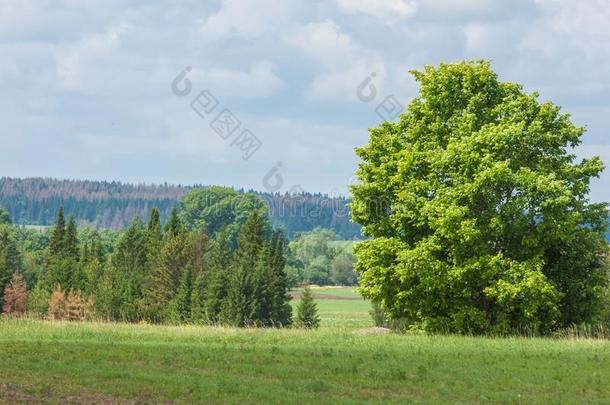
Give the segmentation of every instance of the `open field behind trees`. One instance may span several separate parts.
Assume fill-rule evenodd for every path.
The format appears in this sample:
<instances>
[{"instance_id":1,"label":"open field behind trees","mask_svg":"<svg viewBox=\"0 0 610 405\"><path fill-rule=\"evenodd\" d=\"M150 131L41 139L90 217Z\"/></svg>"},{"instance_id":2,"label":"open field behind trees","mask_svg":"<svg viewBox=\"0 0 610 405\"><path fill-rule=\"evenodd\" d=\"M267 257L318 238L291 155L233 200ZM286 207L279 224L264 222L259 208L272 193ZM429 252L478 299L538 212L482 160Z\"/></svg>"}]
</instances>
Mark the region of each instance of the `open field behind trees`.
<instances>
[{"instance_id":1,"label":"open field behind trees","mask_svg":"<svg viewBox=\"0 0 610 405\"><path fill-rule=\"evenodd\" d=\"M365 300L357 293L355 288L349 287L312 287L313 296L316 301L319 313L322 318L320 327L325 328L347 327L350 328L364 328L373 326L373 322L369 313L371 309L371 303ZM300 290L295 290L290 293L294 298L291 302L293 306L293 313L296 313L296 308L299 302Z\"/></svg>"},{"instance_id":2,"label":"open field behind trees","mask_svg":"<svg viewBox=\"0 0 610 405\"><path fill-rule=\"evenodd\" d=\"M79 323L0 319L0 402L47 401L53 403L154 403L158 402L259 403L521 403L535 404L606 403L610 393L610 342L594 340L566 340L518 338L494 339L473 337L375 334L369 328L333 326L329 314L341 312L336 306L331 312L320 299L323 328L312 331L296 330L240 329L188 326L179 327L123 324Z\"/></svg>"}]
</instances>

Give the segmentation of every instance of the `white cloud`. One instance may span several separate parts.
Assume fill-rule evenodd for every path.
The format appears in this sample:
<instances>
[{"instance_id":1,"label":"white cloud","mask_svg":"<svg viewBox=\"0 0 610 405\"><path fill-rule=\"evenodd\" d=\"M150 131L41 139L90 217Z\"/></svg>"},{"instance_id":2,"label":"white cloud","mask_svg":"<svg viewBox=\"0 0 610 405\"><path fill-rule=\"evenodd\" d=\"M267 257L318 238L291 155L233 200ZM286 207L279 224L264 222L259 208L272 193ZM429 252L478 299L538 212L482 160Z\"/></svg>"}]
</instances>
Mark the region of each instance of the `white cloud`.
<instances>
[{"instance_id":1,"label":"white cloud","mask_svg":"<svg viewBox=\"0 0 610 405\"><path fill-rule=\"evenodd\" d=\"M252 65L248 71L241 71L229 69L217 68L213 68L199 72L194 72L193 78L212 91L217 92L225 96L251 99L270 96L279 90L284 86L284 82L273 72L274 66L270 61L261 61Z\"/></svg>"},{"instance_id":2,"label":"white cloud","mask_svg":"<svg viewBox=\"0 0 610 405\"><path fill-rule=\"evenodd\" d=\"M296 47L304 53L308 55L324 66L347 65L351 64L353 58L353 54L357 51L349 36L341 31L339 26L335 22L328 20L310 23L296 28L287 39L288 44Z\"/></svg>"},{"instance_id":3,"label":"white cloud","mask_svg":"<svg viewBox=\"0 0 610 405\"><path fill-rule=\"evenodd\" d=\"M369 77L373 80L371 83L375 88L378 97L384 98L385 85L387 78L385 66L381 63L375 64L368 64L363 61L360 61L343 70L338 70L320 74L315 76L310 86L305 93L307 98L312 101L356 102L361 102L358 98L357 92L358 88L363 81Z\"/></svg>"},{"instance_id":4,"label":"white cloud","mask_svg":"<svg viewBox=\"0 0 610 405\"><path fill-rule=\"evenodd\" d=\"M248 38L255 38L261 35L288 20L294 11L294 8L289 0L278 1L274 0L223 0L221 7L218 11L201 22L200 32L204 40L221 40L237 36Z\"/></svg>"},{"instance_id":5,"label":"white cloud","mask_svg":"<svg viewBox=\"0 0 610 405\"><path fill-rule=\"evenodd\" d=\"M395 22L403 18L413 16L417 10L417 3L412 0L336 0L341 11L348 14L356 14L361 13L377 17L388 22Z\"/></svg>"}]
</instances>

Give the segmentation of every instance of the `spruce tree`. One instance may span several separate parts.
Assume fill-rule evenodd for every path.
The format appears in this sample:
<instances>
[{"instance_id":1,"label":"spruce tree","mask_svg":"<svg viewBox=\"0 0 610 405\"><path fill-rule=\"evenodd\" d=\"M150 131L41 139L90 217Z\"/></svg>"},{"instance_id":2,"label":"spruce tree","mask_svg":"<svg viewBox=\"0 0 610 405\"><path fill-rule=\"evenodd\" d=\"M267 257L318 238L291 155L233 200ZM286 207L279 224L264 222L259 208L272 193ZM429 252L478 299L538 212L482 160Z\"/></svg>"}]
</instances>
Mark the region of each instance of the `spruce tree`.
<instances>
[{"instance_id":1,"label":"spruce tree","mask_svg":"<svg viewBox=\"0 0 610 405\"><path fill-rule=\"evenodd\" d=\"M61 254L65 245L64 244L64 237L66 232L65 225L64 209L61 205L58 211L56 222L54 227L49 245L49 256L53 257L53 256Z\"/></svg>"},{"instance_id":2,"label":"spruce tree","mask_svg":"<svg viewBox=\"0 0 610 405\"><path fill-rule=\"evenodd\" d=\"M297 315L295 323L297 327L309 329L319 328L320 319L318 313L317 305L314 300L311 290L307 285L303 290L301 299L297 307Z\"/></svg>"},{"instance_id":3,"label":"spruce tree","mask_svg":"<svg viewBox=\"0 0 610 405\"><path fill-rule=\"evenodd\" d=\"M289 326L292 322L292 308L290 304L291 297L288 295L289 287L289 282L287 274L285 270L286 264L285 256L286 250L286 240L283 230L278 230L273 233L270 245L269 256L269 264L271 276L270 285L271 303L271 319L274 326Z\"/></svg>"},{"instance_id":4,"label":"spruce tree","mask_svg":"<svg viewBox=\"0 0 610 405\"><path fill-rule=\"evenodd\" d=\"M230 234L223 229L212 243L208 254L206 255L208 267L207 272L196 280L195 287L196 294L193 300L195 316L208 323L217 324L221 322L221 312L228 293L228 278L231 259L231 251L230 247L231 241ZM203 285L204 290L202 294L199 291L199 285Z\"/></svg>"},{"instance_id":5,"label":"spruce tree","mask_svg":"<svg viewBox=\"0 0 610 405\"><path fill-rule=\"evenodd\" d=\"M149 261L154 263L158 254L162 244L163 234L160 218L160 214L157 208L153 208L151 212L149 221L147 225L146 235L147 243L147 252L149 256Z\"/></svg>"},{"instance_id":6,"label":"spruce tree","mask_svg":"<svg viewBox=\"0 0 610 405\"><path fill-rule=\"evenodd\" d=\"M259 298L257 294L259 287L256 283L261 279L255 274L260 252L264 244L264 228L263 219L258 211L254 211L242 227L238 236L238 247L235 253L229 277L227 298L223 304L222 317L223 321L233 326L249 326L258 323L256 317L259 312Z\"/></svg>"},{"instance_id":7,"label":"spruce tree","mask_svg":"<svg viewBox=\"0 0 610 405\"><path fill-rule=\"evenodd\" d=\"M115 282L114 287L120 300L120 307L121 317L125 320L136 320L141 319L141 309L144 287L144 280L147 268L147 263L146 238L142 223L137 217L132 223L126 233L122 236L117 245L116 251L112 259L112 264L116 273Z\"/></svg>"},{"instance_id":8,"label":"spruce tree","mask_svg":"<svg viewBox=\"0 0 610 405\"><path fill-rule=\"evenodd\" d=\"M159 322L163 320L168 313L170 303L174 298L177 293L180 283L182 271L189 262L189 257L190 250L188 234L184 228L179 226L177 235L170 229L165 233L163 242L156 265L146 285L145 296L145 301L152 321Z\"/></svg>"},{"instance_id":9,"label":"spruce tree","mask_svg":"<svg viewBox=\"0 0 610 405\"><path fill-rule=\"evenodd\" d=\"M3 294L6 286L14 273L21 271L22 267L22 258L17 246L13 229L9 226L5 225L0 225L0 303L2 303Z\"/></svg>"},{"instance_id":10,"label":"spruce tree","mask_svg":"<svg viewBox=\"0 0 610 405\"><path fill-rule=\"evenodd\" d=\"M75 261L75 262L79 260L79 258L77 228L76 220L74 215L70 215L66 229L63 241L63 251L65 256Z\"/></svg>"},{"instance_id":11,"label":"spruce tree","mask_svg":"<svg viewBox=\"0 0 610 405\"><path fill-rule=\"evenodd\" d=\"M191 265L187 265L184 269L181 279L180 286L170 306L169 315L168 317L171 322L180 323L190 322L192 318L191 313L193 289L193 271Z\"/></svg>"},{"instance_id":12,"label":"spruce tree","mask_svg":"<svg viewBox=\"0 0 610 405\"><path fill-rule=\"evenodd\" d=\"M51 291L58 285L67 291L71 289L75 271L77 266L78 256L76 221L72 215L67 228L66 227L63 207L59 207L56 223L52 234L47 253L45 273L43 277L43 284L48 291Z\"/></svg>"},{"instance_id":13,"label":"spruce tree","mask_svg":"<svg viewBox=\"0 0 610 405\"><path fill-rule=\"evenodd\" d=\"M177 236L180 232L184 231L184 227L178 215L178 212L176 206L174 206L171 213L170 217L165 227L165 232L173 236Z\"/></svg>"}]
</instances>

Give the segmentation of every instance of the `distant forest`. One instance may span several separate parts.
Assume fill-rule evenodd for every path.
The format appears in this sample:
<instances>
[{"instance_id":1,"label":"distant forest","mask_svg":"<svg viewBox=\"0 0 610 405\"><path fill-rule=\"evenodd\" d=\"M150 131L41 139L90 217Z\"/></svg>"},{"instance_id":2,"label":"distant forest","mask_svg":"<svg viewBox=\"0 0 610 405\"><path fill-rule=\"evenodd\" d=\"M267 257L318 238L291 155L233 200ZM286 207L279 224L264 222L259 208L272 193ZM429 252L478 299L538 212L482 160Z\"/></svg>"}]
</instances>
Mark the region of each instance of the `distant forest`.
<instances>
[{"instance_id":1,"label":"distant forest","mask_svg":"<svg viewBox=\"0 0 610 405\"><path fill-rule=\"evenodd\" d=\"M146 220L154 206L158 209L163 223L169 218L173 207L179 204L181 198L193 189L206 186L155 185L147 184L127 184L119 182L68 180L61 180L45 178L33 178L19 179L2 177L0 181L0 206L8 211L16 224L48 226L53 224L59 207L63 206L66 213L75 215L80 226L91 226L101 229L121 230L127 228L135 217ZM250 190L268 205L271 221L275 227L282 226L288 238L292 238L296 233L310 231L316 228L330 228L342 239L357 239L361 237L360 226L351 222L346 198L333 198L320 194L303 193L295 194L279 194L263 193ZM246 190L237 190L244 194Z\"/></svg>"}]
</instances>

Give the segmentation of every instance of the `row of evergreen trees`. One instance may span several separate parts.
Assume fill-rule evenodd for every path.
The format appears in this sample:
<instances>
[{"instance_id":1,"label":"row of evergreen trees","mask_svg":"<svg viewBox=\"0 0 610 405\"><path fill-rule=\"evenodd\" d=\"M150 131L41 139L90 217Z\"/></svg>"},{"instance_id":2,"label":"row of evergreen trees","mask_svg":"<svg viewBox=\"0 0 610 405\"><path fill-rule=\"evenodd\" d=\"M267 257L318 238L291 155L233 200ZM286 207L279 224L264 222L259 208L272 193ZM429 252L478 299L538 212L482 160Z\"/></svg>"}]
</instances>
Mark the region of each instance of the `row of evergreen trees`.
<instances>
[{"instance_id":1,"label":"row of evergreen trees","mask_svg":"<svg viewBox=\"0 0 610 405\"><path fill-rule=\"evenodd\" d=\"M292 317L284 257L286 242L283 232L273 230L267 217L259 211L253 211L239 230L236 248L227 232L222 231L212 237L206 233L204 224L189 231L174 209L166 225L162 226L158 209L153 209L146 225L136 218L119 240L111 256L106 254L99 238L95 236L88 241L79 242L76 220L72 216L66 221L61 207L50 240L43 271L30 295L29 309L42 314L47 312L51 293L59 288L67 293L76 292L93 305L96 316L107 320L218 324L237 326L287 326L291 324Z\"/></svg>"}]
</instances>

